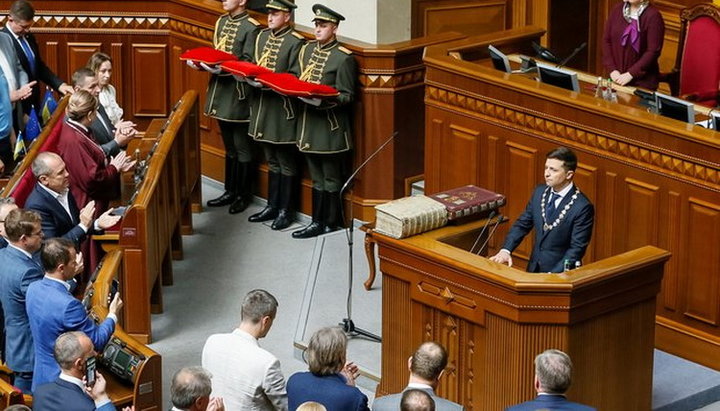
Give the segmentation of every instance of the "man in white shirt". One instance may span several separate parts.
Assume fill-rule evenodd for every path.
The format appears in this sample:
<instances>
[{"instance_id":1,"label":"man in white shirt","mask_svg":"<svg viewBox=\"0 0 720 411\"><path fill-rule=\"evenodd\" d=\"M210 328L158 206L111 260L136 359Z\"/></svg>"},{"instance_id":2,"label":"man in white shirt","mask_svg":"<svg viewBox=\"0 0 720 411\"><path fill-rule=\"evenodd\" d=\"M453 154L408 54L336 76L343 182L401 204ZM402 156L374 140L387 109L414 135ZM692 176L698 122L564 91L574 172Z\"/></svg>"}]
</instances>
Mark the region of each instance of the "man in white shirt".
<instances>
[{"instance_id":1,"label":"man in white shirt","mask_svg":"<svg viewBox=\"0 0 720 411\"><path fill-rule=\"evenodd\" d=\"M448 361L448 354L444 347L434 342L429 341L420 345L416 351L408 360L408 367L410 371L410 376L408 385L404 391L412 390L414 389L424 391L431 397L435 404L435 409L439 411L460 411L465 410L463 406L437 396L435 391L443 374ZM399 393L376 398L372 406L373 411L392 411L400 409L401 401L403 394Z\"/></svg>"},{"instance_id":2,"label":"man in white shirt","mask_svg":"<svg viewBox=\"0 0 720 411\"><path fill-rule=\"evenodd\" d=\"M248 293L243 301L240 325L232 333L211 335L206 342L202 354L202 366L213 374L213 395L224 399L226 408L230 411L250 409L257 410L287 410L288 406L287 400L286 383L277 358L272 354L259 346L258 339L265 337L269 331L276 315L278 303L274 296L264 290L253 290Z\"/></svg>"}]
</instances>

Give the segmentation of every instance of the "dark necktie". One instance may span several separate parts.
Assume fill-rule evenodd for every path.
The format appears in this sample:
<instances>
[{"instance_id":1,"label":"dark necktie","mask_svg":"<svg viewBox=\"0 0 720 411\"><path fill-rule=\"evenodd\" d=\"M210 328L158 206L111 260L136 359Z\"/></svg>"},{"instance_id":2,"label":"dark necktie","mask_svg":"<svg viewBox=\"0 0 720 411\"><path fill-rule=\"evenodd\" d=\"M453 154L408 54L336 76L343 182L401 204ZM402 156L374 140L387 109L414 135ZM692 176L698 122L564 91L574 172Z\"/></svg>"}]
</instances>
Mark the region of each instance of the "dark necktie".
<instances>
[{"instance_id":1,"label":"dark necktie","mask_svg":"<svg viewBox=\"0 0 720 411\"><path fill-rule=\"evenodd\" d=\"M19 37L19 41L21 45L28 60L30 68L32 72L32 74L35 74L35 58L30 46L25 37L26 36Z\"/></svg>"},{"instance_id":2,"label":"dark necktie","mask_svg":"<svg viewBox=\"0 0 720 411\"><path fill-rule=\"evenodd\" d=\"M553 216L556 210L556 208L555 204L557 199L561 197L560 196L559 194L553 192L549 201L549 204L547 204L546 211L546 218L549 219Z\"/></svg>"}]
</instances>

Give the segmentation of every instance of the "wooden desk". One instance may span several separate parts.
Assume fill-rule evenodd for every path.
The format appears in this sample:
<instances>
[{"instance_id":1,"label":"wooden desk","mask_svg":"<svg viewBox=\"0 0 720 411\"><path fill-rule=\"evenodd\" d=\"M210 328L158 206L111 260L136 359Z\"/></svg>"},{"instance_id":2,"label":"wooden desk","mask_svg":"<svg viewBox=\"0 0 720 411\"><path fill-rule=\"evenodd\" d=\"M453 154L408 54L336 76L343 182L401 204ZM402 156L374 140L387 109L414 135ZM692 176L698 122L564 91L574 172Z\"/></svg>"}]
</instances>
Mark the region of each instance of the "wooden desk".
<instances>
[{"instance_id":1,"label":"wooden desk","mask_svg":"<svg viewBox=\"0 0 720 411\"><path fill-rule=\"evenodd\" d=\"M131 351L144 357L142 364L137 368L135 380L131 383L121 379L100 364L98 368L107 381L107 392L111 399L118 409L125 406L134 405L136 411L145 410L162 410L162 372L160 355L139 341L127 334L121 325L117 324L113 336L123 341ZM123 250L116 250L109 253L104 257L102 267L92 287L92 310L95 317L101 320L108 315L108 297L113 279L120 279L120 289L121 297L127 305L127 296L133 290L127 290L125 283L127 279L122 262L123 256Z\"/></svg>"},{"instance_id":2,"label":"wooden desk","mask_svg":"<svg viewBox=\"0 0 720 411\"><path fill-rule=\"evenodd\" d=\"M399 241L376 233L370 234L377 244L383 280L382 289L382 378L377 390L378 395L400 392L406 385L408 377L407 360L421 342L431 340L442 344L449 352L449 363L439 389L440 396L462 404L469 410L497 410L533 398L534 356L549 348L561 349L570 355L575 365L573 385L568 393L569 398L605 410L628 410L651 409L655 304L663 274L663 266L670 256L669 252L648 246L602 260L564 274L531 274L495 263L455 246L472 244L484 222L480 221L461 226L449 226Z\"/></svg>"},{"instance_id":3,"label":"wooden desk","mask_svg":"<svg viewBox=\"0 0 720 411\"><path fill-rule=\"evenodd\" d=\"M475 184L506 195L508 200L504 212L513 222L524 209L533 188L541 183L545 153L558 146L568 146L578 154L580 160L574 181L596 206L595 230L584 262L596 261L647 245L670 250L674 256L668 263L657 309L656 348L720 370L720 189L720 133L650 113L645 108L607 102L582 93L575 93L515 75L506 74L466 59L481 61L489 43L508 53L528 54L520 48L537 37L537 30L527 29L430 46L426 50L426 96L425 187L428 194L467 184ZM514 253L514 261L522 267L532 251L532 238L528 238ZM491 242L491 250L496 251L508 229L503 226Z\"/></svg>"}]
</instances>

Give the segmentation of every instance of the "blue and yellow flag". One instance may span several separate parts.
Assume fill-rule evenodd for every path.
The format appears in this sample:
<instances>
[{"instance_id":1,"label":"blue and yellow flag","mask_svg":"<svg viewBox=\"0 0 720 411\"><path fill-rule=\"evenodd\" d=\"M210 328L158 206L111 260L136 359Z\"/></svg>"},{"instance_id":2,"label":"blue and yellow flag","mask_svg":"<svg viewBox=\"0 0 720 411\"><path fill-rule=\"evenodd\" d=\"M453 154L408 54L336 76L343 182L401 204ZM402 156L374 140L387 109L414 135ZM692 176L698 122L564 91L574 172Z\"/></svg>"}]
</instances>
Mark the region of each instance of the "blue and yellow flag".
<instances>
[{"instance_id":1,"label":"blue and yellow flag","mask_svg":"<svg viewBox=\"0 0 720 411\"><path fill-rule=\"evenodd\" d=\"M57 107L57 102L54 97L54 95L51 89L47 87L43 101L41 113L42 121L43 125L47 123Z\"/></svg>"},{"instance_id":2,"label":"blue and yellow flag","mask_svg":"<svg viewBox=\"0 0 720 411\"><path fill-rule=\"evenodd\" d=\"M15 161L17 161L25 155L27 151L24 142L24 140L22 132L20 132L17 137L16 143L15 144L14 155L13 157Z\"/></svg>"},{"instance_id":3,"label":"blue and yellow flag","mask_svg":"<svg viewBox=\"0 0 720 411\"><path fill-rule=\"evenodd\" d=\"M28 145L32 143L41 133L41 128L40 124L35 108L33 106L29 115L29 119L26 125L25 130L25 138L27 141Z\"/></svg>"}]
</instances>

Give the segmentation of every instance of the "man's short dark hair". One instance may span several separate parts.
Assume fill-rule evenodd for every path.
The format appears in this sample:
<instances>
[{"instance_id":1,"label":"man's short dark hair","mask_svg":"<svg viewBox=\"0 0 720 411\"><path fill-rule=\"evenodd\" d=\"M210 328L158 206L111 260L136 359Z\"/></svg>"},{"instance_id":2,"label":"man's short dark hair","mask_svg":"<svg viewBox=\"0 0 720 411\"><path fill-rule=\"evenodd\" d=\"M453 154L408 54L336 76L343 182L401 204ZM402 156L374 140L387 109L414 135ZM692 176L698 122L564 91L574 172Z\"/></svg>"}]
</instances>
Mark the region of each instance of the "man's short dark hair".
<instances>
[{"instance_id":1,"label":"man's short dark hair","mask_svg":"<svg viewBox=\"0 0 720 411\"><path fill-rule=\"evenodd\" d=\"M208 371L201 367L186 367L177 371L173 377L171 385L171 401L174 407L185 410L191 408L197 399L205 396L209 397L212 391L211 375Z\"/></svg>"},{"instance_id":2,"label":"man's short dark hair","mask_svg":"<svg viewBox=\"0 0 720 411\"><path fill-rule=\"evenodd\" d=\"M259 323L265 315L274 318L277 311L278 303L275 297L267 291L261 289L257 289L249 292L245 297L242 304L241 319L243 321L248 321L254 324Z\"/></svg>"},{"instance_id":3,"label":"man's short dark hair","mask_svg":"<svg viewBox=\"0 0 720 411\"><path fill-rule=\"evenodd\" d=\"M559 160L563 162L563 167L568 171L575 171L577 167L577 157L575 153L570 149L566 147L559 147L554 149L547 153L546 159L555 159Z\"/></svg>"},{"instance_id":4,"label":"man's short dark hair","mask_svg":"<svg viewBox=\"0 0 720 411\"><path fill-rule=\"evenodd\" d=\"M41 259L45 272L52 272L61 264L66 265L70 263L71 255L71 250L75 248L73 242L65 238L52 238L45 241L41 250Z\"/></svg>"},{"instance_id":5,"label":"man's short dark hair","mask_svg":"<svg viewBox=\"0 0 720 411\"><path fill-rule=\"evenodd\" d=\"M15 20L24 21L30 21L34 19L35 13L34 8L30 2L25 0L17 0L11 4L10 8L9 13Z\"/></svg>"},{"instance_id":6,"label":"man's short dark hair","mask_svg":"<svg viewBox=\"0 0 720 411\"><path fill-rule=\"evenodd\" d=\"M28 236L32 235L35 228L35 225L41 223L41 218L39 214L33 211L18 209L16 209L9 212L5 219L5 230L9 240L13 242L18 242L23 235Z\"/></svg>"},{"instance_id":7,"label":"man's short dark hair","mask_svg":"<svg viewBox=\"0 0 720 411\"><path fill-rule=\"evenodd\" d=\"M448 359L447 352L443 346L432 341L428 341L420 345L413 355L411 362L411 373L429 381L433 381L438 379L441 373L447 365Z\"/></svg>"},{"instance_id":8,"label":"man's short dark hair","mask_svg":"<svg viewBox=\"0 0 720 411\"><path fill-rule=\"evenodd\" d=\"M435 411L435 403L431 396L425 391L418 389L409 389L404 391L401 398L400 407L400 411Z\"/></svg>"},{"instance_id":9,"label":"man's short dark hair","mask_svg":"<svg viewBox=\"0 0 720 411\"><path fill-rule=\"evenodd\" d=\"M563 394L570 388L573 368L572 362L569 356L565 353L559 350L553 349L549 349L538 355L535 359L535 373L543 392L555 394Z\"/></svg>"},{"instance_id":10,"label":"man's short dark hair","mask_svg":"<svg viewBox=\"0 0 720 411\"><path fill-rule=\"evenodd\" d=\"M72 77L73 85L81 88L85 85L85 79L89 77L94 77L97 75L92 70L86 67L83 67L78 69L73 73Z\"/></svg>"}]
</instances>

